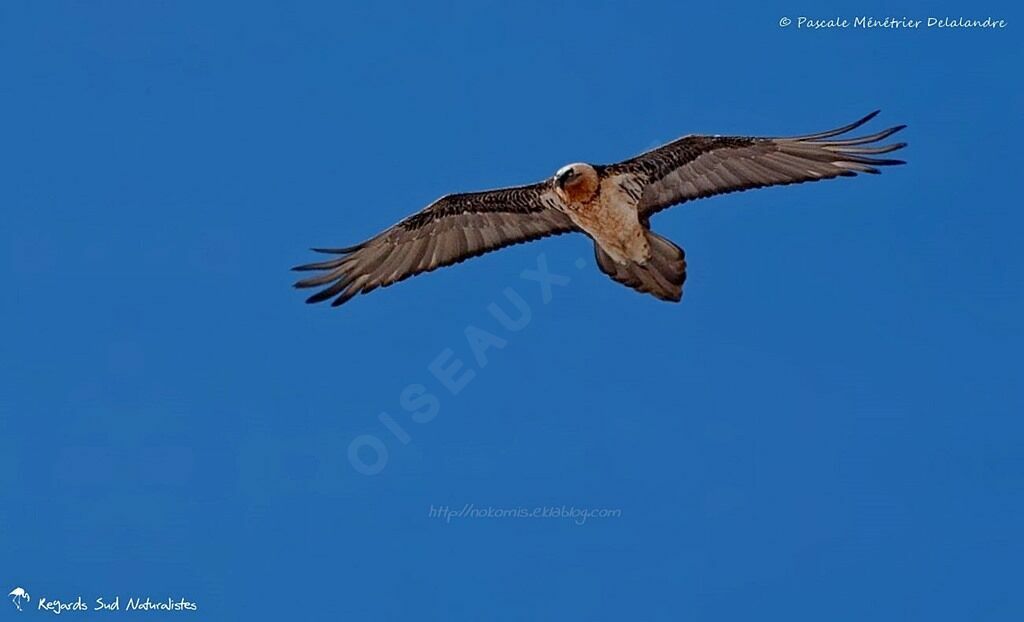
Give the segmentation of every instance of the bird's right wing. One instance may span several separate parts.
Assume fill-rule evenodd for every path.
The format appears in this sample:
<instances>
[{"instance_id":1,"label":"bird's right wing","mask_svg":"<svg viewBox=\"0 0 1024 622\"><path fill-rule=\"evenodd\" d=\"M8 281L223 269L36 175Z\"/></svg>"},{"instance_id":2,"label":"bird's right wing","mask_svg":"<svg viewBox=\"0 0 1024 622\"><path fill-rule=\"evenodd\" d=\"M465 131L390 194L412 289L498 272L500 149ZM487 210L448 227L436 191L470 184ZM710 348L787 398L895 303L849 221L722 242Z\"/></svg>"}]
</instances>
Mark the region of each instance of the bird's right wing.
<instances>
[{"instance_id":1,"label":"bird's right wing","mask_svg":"<svg viewBox=\"0 0 1024 622\"><path fill-rule=\"evenodd\" d=\"M334 298L332 305L337 307L357 294L387 286L417 274L454 264L496 249L549 236L578 230L569 218L558 209L561 204L548 181L536 184L481 192L447 195L429 206L361 244L345 248L315 250L340 256L330 260L295 267L299 271L323 271L318 275L298 281L295 287L304 288L327 286L306 301L312 303Z\"/></svg>"},{"instance_id":2,"label":"bird's right wing","mask_svg":"<svg viewBox=\"0 0 1024 622\"><path fill-rule=\"evenodd\" d=\"M638 207L641 216L645 217L675 204L719 194L768 186L791 184L865 173L879 173L876 167L905 163L901 160L875 157L903 148L905 143L875 145L906 126L896 126L871 135L848 138L839 137L863 125L877 115L877 111L853 123L836 129L804 136L780 138L725 136L687 136L628 160L605 167L608 175L627 175L643 188Z\"/></svg>"}]
</instances>

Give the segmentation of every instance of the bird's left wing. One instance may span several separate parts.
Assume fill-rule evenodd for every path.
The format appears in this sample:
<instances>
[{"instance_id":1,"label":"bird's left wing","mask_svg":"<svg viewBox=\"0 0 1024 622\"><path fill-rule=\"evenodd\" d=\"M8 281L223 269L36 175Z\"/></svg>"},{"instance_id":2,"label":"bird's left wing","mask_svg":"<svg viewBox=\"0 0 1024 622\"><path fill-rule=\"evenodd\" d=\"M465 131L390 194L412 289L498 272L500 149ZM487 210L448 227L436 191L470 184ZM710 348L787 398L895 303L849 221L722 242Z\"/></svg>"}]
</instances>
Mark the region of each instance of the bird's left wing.
<instances>
[{"instance_id":1,"label":"bird's left wing","mask_svg":"<svg viewBox=\"0 0 1024 622\"><path fill-rule=\"evenodd\" d=\"M361 244L347 248L315 250L340 256L329 260L295 267L299 271L323 271L318 275L298 281L295 287L304 288L327 286L306 301L312 303L334 298L332 305L337 307L357 294L387 286L412 276L456 263L507 246L576 230L572 222L558 207L561 203L548 181L536 184L481 192L448 195Z\"/></svg>"},{"instance_id":2,"label":"bird's left wing","mask_svg":"<svg viewBox=\"0 0 1024 622\"><path fill-rule=\"evenodd\" d=\"M870 135L845 138L841 136L858 128L877 115L878 110L847 126L806 136L774 138L715 136L687 136L628 160L605 167L607 176L625 175L642 189L638 209L643 218L675 204L719 194L768 186L792 184L866 173L878 173L878 167L905 163L901 160L876 157L904 147L905 143L877 144L906 126L897 126Z\"/></svg>"}]
</instances>

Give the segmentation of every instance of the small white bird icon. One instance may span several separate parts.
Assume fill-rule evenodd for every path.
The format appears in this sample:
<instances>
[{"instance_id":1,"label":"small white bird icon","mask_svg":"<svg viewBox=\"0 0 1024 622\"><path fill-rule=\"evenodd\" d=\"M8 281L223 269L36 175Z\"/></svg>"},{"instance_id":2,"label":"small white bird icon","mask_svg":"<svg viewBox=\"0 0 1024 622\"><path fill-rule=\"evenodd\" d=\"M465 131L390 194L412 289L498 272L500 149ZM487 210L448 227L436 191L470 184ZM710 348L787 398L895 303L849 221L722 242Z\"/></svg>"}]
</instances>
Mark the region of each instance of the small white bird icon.
<instances>
[{"instance_id":1,"label":"small white bird icon","mask_svg":"<svg viewBox=\"0 0 1024 622\"><path fill-rule=\"evenodd\" d=\"M20 612L22 610L21 605L21 601L23 600L29 603L31 599L29 594L21 587L17 587L8 594L12 597L12 601Z\"/></svg>"}]
</instances>

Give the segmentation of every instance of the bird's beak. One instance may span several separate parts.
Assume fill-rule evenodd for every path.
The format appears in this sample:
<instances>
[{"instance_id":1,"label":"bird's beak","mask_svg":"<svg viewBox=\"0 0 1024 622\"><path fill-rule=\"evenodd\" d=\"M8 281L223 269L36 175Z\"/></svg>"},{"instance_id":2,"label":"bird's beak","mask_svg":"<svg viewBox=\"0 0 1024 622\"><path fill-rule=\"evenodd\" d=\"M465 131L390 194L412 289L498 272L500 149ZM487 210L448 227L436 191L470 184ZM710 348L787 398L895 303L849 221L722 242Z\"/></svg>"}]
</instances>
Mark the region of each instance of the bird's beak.
<instances>
[{"instance_id":1,"label":"bird's beak","mask_svg":"<svg viewBox=\"0 0 1024 622\"><path fill-rule=\"evenodd\" d=\"M556 176L554 183L557 188L563 189L566 182L571 175L571 171L567 170Z\"/></svg>"}]
</instances>

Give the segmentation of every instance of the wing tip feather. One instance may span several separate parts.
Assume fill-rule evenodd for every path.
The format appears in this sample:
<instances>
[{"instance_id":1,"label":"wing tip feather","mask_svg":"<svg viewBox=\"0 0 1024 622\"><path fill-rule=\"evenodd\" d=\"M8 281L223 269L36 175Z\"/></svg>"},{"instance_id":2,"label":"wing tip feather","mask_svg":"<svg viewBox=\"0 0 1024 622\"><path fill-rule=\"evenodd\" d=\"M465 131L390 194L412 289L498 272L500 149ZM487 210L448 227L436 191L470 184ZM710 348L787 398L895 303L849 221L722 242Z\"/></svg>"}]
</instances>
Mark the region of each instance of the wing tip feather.
<instances>
[{"instance_id":1,"label":"wing tip feather","mask_svg":"<svg viewBox=\"0 0 1024 622\"><path fill-rule=\"evenodd\" d=\"M356 251L365 246L365 242L353 246L332 248L318 247L311 247L310 250L317 253L326 254L348 254Z\"/></svg>"}]
</instances>

